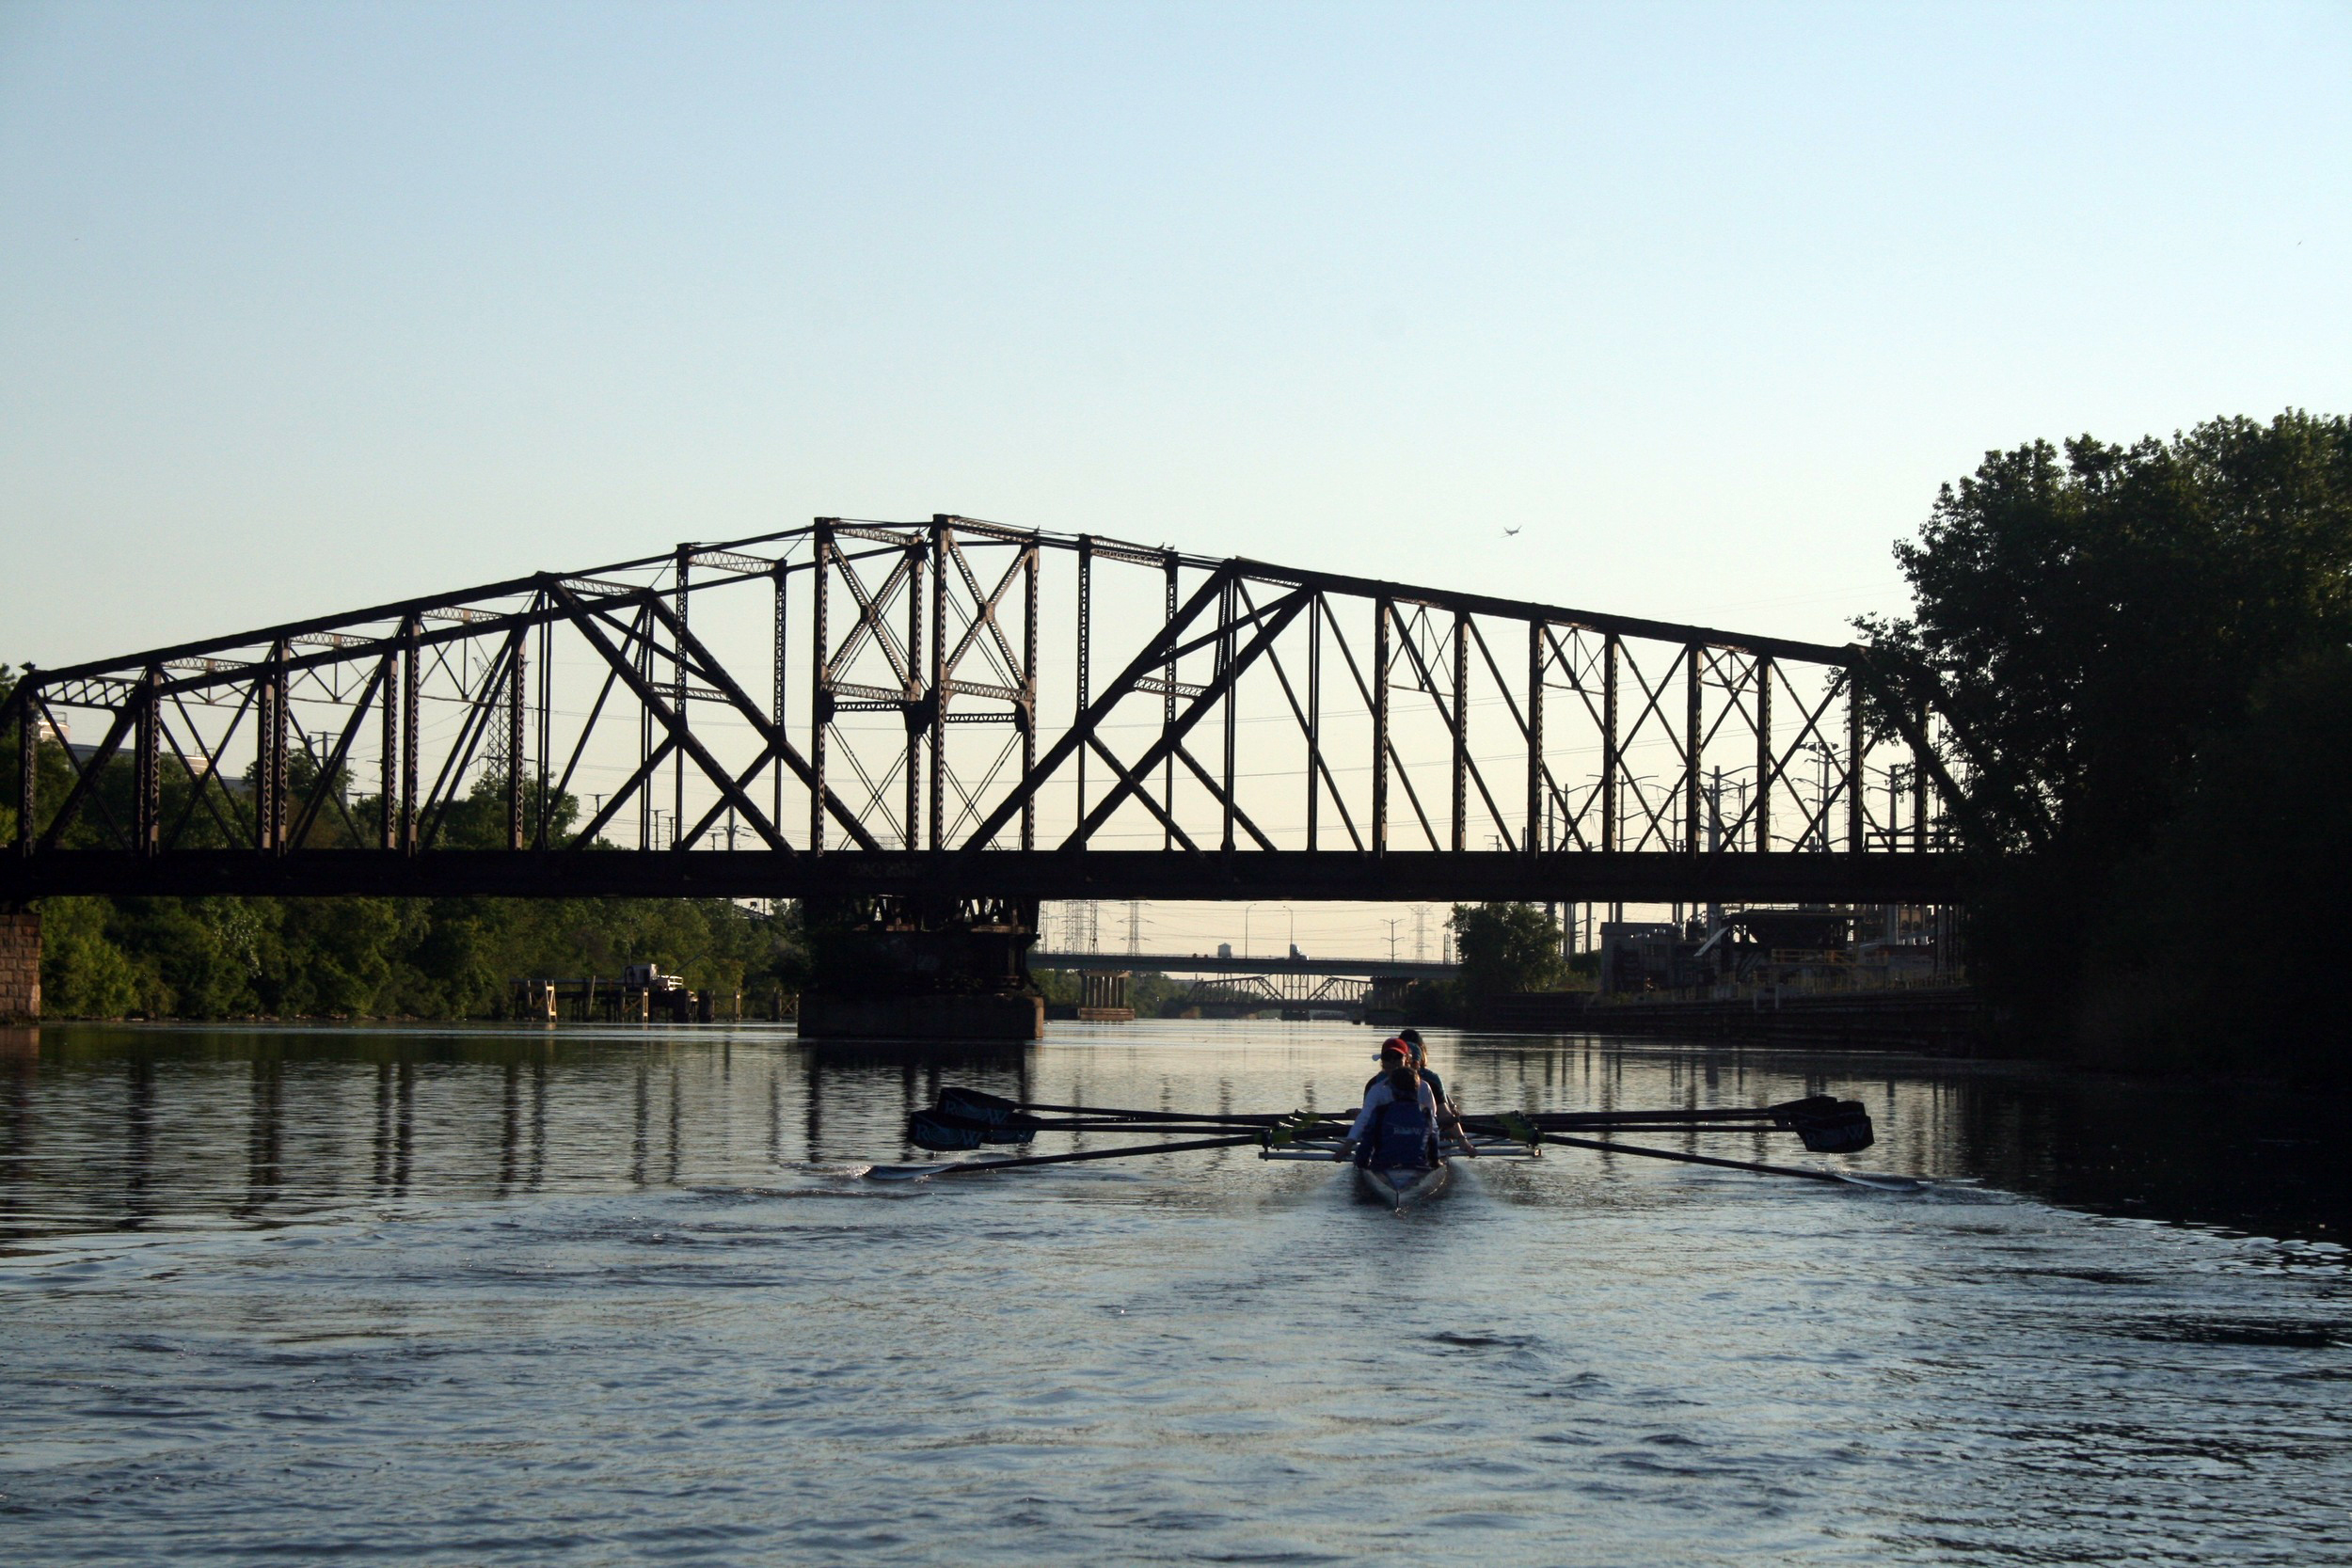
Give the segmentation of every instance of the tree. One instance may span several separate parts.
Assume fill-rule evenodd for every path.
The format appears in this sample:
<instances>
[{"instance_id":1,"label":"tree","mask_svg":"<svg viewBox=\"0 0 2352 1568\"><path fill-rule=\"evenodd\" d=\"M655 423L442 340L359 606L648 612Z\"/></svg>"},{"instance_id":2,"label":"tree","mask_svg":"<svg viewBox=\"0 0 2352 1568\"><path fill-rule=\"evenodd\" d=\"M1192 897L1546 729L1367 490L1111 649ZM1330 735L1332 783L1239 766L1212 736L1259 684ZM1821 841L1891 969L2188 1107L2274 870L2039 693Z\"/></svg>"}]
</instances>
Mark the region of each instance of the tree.
<instances>
[{"instance_id":1,"label":"tree","mask_svg":"<svg viewBox=\"0 0 2352 1568\"><path fill-rule=\"evenodd\" d=\"M2217 419L2172 438L2114 447L2084 436L2059 451L2043 441L1988 455L1973 475L1943 489L1918 539L1896 547L1915 599L1910 618L1861 622L1881 668L1923 691L1931 681L1966 734L1978 877L1971 961L1979 980L2020 1017L2052 1022L2072 1016L2086 942L2124 860L2142 851L2183 797L2203 751L2246 718L2251 694L2267 674L2352 641L2352 422L2290 411L2268 422ZM2022 848L2035 851L2028 870L2000 857Z\"/></svg>"},{"instance_id":2,"label":"tree","mask_svg":"<svg viewBox=\"0 0 2352 1568\"><path fill-rule=\"evenodd\" d=\"M1454 933L1463 996L1473 1005L1494 995L1549 989L1564 974L1561 929L1538 906L1515 901L1454 906L1448 922Z\"/></svg>"},{"instance_id":3,"label":"tree","mask_svg":"<svg viewBox=\"0 0 2352 1568\"><path fill-rule=\"evenodd\" d=\"M2352 1044L2352 1023L2344 1011L2332 916L2352 879L2352 650L2340 649L2280 672L2257 687L2247 719L2203 750L2181 807L2118 872L2116 897L2091 932L2080 1013L2083 1046L2102 1060L2169 1067L2278 1069L2301 1077L2334 1076Z\"/></svg>"}]
</instances>

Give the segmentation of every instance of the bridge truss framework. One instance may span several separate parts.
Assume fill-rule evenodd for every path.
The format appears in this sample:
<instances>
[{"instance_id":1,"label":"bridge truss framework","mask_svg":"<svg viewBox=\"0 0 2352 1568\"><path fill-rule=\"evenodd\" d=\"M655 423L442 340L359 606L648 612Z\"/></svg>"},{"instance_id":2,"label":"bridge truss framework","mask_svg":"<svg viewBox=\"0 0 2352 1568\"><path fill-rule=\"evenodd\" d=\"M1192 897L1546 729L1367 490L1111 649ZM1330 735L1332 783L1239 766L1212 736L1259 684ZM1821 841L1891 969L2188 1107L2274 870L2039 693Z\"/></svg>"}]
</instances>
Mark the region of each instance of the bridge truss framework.
<instances>
[{"instance_id":1,"label":"bridge truss framework","mask_svg":"<svg viewBox=\"0 0 2352 1568\"><path fill-rule=\"evenodd\" d=\"M1484 898L1942 900L1953 895L1954 736L1944 716L1899 695L1858 647L1808 643L940 516L921 524L838 520L573 573L550 573L26 675L0 707L20 742L13 851L0 859L0 900L68 894L702 895L744 896Z\"/></svg>"}]
</instances>

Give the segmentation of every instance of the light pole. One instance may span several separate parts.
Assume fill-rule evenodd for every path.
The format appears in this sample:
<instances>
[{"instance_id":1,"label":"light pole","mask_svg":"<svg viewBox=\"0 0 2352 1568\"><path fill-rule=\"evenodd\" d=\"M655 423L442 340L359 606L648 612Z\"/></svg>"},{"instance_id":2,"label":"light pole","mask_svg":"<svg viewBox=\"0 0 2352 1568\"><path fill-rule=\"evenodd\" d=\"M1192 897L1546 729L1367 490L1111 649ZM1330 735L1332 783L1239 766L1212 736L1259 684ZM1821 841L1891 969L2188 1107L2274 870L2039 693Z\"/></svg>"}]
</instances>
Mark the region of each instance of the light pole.
<instances>
[{"instance_id":1,"label":"light pole","mask_svg":"<svg viewBox=\"0 0 2352 1568\"><path fill-rule=\"evenodd\" d=\"M1296 954L1295 914L1295 909L1287 904L1277 905L1285 913L1289 921L1287 941L1288 948L1285 956L1287 960L1295 958Z\"/></svg>"},{"instance_id":2,"label":"light pole","mask_svg":"<svg viewBox=\"0 0 2352 1568\"><path fill-rule=\"evenodd\" d=\"M1243 945L1243 958L1251 958L1250 930L1250 919L1256 900L1245 902L1245 938Z\"/></svg>"}]
</instances>

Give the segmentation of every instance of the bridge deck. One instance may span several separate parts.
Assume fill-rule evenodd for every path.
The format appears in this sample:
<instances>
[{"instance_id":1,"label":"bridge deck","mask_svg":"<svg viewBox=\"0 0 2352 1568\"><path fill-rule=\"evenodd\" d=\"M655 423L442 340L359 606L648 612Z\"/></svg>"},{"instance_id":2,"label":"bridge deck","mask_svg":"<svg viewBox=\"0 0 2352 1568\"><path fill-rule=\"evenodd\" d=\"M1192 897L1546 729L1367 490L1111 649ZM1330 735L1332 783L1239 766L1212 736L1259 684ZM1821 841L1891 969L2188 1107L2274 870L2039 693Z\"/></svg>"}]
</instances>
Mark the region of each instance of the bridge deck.
<instances>
[{"instance_id":1,"label":"bridge deck","mask_svg":"<svg viewBox=\"0 0 2352 1568\"><path fill-rule=\"evenodd\" d=\"M1115 898L1410 901L1560 900L1941 903L1959 897L1963 866L1958 856L1931 854L1594 852L1394 851L1382 855L1317 851L1177 852L1156 851L834 851L819 855L739 848L675 851L454 850L406 855L376 850L313 850L276 857L239 849L183 850L157 857L98 849L0 860L0 902L60 895L451 895L791 897L912 894L1032 899Z\"/></svg>"}]
</instances>

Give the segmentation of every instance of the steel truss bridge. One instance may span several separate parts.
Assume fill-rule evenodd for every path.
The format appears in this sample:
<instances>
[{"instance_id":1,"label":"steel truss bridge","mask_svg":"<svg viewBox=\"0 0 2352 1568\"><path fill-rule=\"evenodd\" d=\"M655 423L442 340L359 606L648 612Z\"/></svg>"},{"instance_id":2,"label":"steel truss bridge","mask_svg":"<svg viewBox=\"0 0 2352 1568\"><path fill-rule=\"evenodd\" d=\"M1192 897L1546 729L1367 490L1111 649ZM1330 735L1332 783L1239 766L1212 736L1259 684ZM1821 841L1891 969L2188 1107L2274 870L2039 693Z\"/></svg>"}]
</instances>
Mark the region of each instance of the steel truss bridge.
<instances>
[{"instance_id":1,"label":"steel truss bridge","mask_svg":"<svg viewBox=\"0 0 2352 1568\"><path fill-rule=\"evenodd\" d=\"M807 527L569 573L548 573L24 676L0 707L0 730L20 739L13 853L0 856L0 901L74 894L863 896L888 893L933 899L1226 898L1944 901L1958 879L1946 821L1963 800L1943 758L1954 738L1943 715L1897 698L1861 651L941 516L921 524L818 519Z\"/></svg>"},{"instance_id":2,"label":"steel truss bridge","mask_svg":"<svg viewBox=\"0 0 2352 1568\"><path fill-rule=\"evenodd\" d=\"M1059 952L1032 948L1026 961L1031 969L1096 973L1153 973L1195 977L1188 1005L1264 1005L1289 1009L1331 1008L1359 1016L1377 981L1450 980L1460 973L1457 964L1426 960L1304 957L1260 958L1164 953Z\"/></svg>"}]
</instances>

